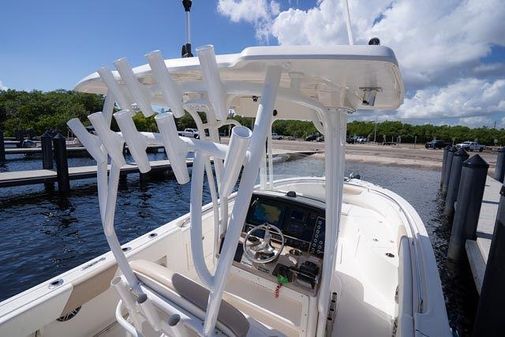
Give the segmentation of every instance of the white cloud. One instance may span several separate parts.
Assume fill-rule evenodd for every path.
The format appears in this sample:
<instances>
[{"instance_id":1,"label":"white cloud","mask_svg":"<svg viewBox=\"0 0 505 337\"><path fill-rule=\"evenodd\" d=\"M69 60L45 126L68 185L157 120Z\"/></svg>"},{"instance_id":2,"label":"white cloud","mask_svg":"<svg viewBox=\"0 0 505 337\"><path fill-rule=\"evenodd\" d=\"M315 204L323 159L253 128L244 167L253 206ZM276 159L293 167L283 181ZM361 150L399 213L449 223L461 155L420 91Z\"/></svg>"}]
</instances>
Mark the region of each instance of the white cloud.
<instances>
[{"instance_id":1,"label":"white cloud","mask_svg":"<svg viewBox=\"0 0 505 337\"><path fill-rule=\"evenodd\" d=\"M238 22L242 21L253 24L256 30L256 36L258 39L267 41L270 34L270 29L272 17L280 13L280 7L278 2L269 0L219 0L218 2L217 9L220 14L228 17L233 22Z\"/></svg>"},{"instance_id":2,"label":"white cloud","mask_svg":"<svg viewBox=\"0 0 505 337\"><path fill-rule=\"evenodd\" d=\"M502 79L491 82L479 79L470 78L468 79L462 79L448 86L418 90L411 98L406 98L404 103L399 109L399 116L405 118L455 117L474 116L480 116L497 112L501 112L505 111L505 80Z\"/></svg>"},{"instance_id":3,"label":"white cloud","mask_svg":"<svg viewBox=\"0 0 505 337\"><path fill-rule=\"evenodd\" d=\"M1 80L0 83L0 91L5 90L9 89L7 88L9 87L4 86Z\"/></svg>"},{"instance_id":4,"label":"white cloud","mask_svg":"<svg viewBox=\"0 0 505 337\"><path fill-rule=\"evenodd\" d=\"M505 112L505 94L503 80L505 76L505 62L482 63L482 59L490 54L493 46L505 46L505 7L502 0L363 0L349 1L354 36L357 44L366 44L371 37L379 37L383 45L391 47L395 52L399 61L408 94L405 103L395 115L405 118L423 118L480 116L497 112ZM271 34L282 45L326 45L347 43L344 12L341 0L319 0L310 9L282 8L295 5L264 0L219 0L220 13L235 21L243 21L254 23L260 36Z\"/></svg>"}]
</instances>

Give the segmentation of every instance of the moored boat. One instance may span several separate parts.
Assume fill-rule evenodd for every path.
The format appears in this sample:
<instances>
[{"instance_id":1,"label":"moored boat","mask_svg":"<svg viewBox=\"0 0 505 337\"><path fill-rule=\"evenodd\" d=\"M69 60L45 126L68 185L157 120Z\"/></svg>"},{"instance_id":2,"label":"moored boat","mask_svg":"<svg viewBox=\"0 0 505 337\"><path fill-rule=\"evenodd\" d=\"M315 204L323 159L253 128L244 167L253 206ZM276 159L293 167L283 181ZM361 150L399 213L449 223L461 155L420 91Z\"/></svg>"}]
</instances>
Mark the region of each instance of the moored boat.
<instances>
[{"instance_id":1,"label":"moored boat","mask_svg":"<svg viewBox=\"0 0 505 337\"><path fill-rule=\"evenodd\" d=\"M348 45L317 48L300 46L284 47L251 47L237 54L215 56L213 46L197 48L197 57L164 60L159 51L146 54L148 64L132 69L124 58L115 62L116 72L103 68L79 82L75 90L106 95L103 111L88 116L97 135L89 133L78 119L69 120L69 126L97 162L98 194L102 224L111 251L48 281L0 303L0 336L374 336L449 336L450 332L434 254L423 223L414 208L393 192L359 180L344 178L344 155L347 115L358 109L389 110L397 108L403 101L404 89L397 61L391 48L375 45ZM177 183L191 183L191 212L122 246L116 236L114 226L119 170L125 163L122 150L126 143L141 173L151 170L146 151L149 144L164 146ZM325 177L299 177L274 180L271 143L271 124L277 119L310 120L325 138ZM201 139L179 136L174 122L187 112L194 118ZM140 110L146 116L155 116L159 133L138 131L131 117ZM242 116L256 118L252 130L229 118L230 109ZM219 143L219 127L233 125L229 144ZM209 205L202 205L203 184L208 184L212 200ZM188 151L194 152L193 167L189 171L185 161ZM111 118L116 120L121 132L111 131ZM170 110L156 111L154 106L162 106Z\"/></svg>"}]
</instances>

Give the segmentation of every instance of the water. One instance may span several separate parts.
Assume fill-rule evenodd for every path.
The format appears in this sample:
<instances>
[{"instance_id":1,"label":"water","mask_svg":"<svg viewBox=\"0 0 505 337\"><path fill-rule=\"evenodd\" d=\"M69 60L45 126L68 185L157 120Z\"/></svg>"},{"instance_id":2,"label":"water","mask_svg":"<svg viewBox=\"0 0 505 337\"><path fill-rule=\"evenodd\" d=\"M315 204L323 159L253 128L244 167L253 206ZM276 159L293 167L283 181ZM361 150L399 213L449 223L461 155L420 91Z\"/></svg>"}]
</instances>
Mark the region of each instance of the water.
<instances>
[{"instance_id":1,"label":"water","mask_svg":"<svg viewBox=\"0 0 505 337\"><path fill-rule=\"evenodd\" d=\"M55 193L45 191L42 185L0 189L0 224L3 234L0 243L0 301L59 274L109 250L100 225L95 179L72 181L72 194L67 198L62 198ZM447 244L450 233L446 220L442 215L442 206L438 196L439 172L417 168L377 166L360 163L347 163L346 174L357 171L363 179L387 188L399 194L412 204L424 221L433 246L438 264L451 326L462 336L470 336L478 297L467 265L452 265L446 261ZM139 180L138 174L130 174L126 183L120 186L116 218L116 226L119 239L124 243L182 215L189 211L189 185L178 185L173 178L162 177ZM324 171L324 161L308 157L300 160L279 163L275 165L275 176L322 175ZM40 160L18 160L9 162L0 171L40 168ZM70 166L94 164L89 158L71 158ZM204 189L204 202L210 202L209 191ZM163 159L163 154L155 154L152 159Z\"/></svg>"}]
</instances>

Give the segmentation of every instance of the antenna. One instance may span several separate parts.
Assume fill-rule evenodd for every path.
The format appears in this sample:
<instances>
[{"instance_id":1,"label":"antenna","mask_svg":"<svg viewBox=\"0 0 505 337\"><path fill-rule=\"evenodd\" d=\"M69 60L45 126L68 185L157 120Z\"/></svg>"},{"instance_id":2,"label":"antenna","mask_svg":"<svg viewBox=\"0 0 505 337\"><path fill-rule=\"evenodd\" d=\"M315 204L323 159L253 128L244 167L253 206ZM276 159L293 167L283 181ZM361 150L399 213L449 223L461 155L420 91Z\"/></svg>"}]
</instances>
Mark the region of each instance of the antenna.
<instances>
[{"instance_id":1,"label":"antenna","mask_svg":"<svg viewBox=\"0 0 505 337\"><path fill-rule=\"evenodd\" d=\"M192 4L192 0L182 0L182 3L184 7L185 11L186 18L185 23L186 43L182 46L181 56L184 58L189 57L193 57L191 50L190 28L190 12Z\"/></svg>"},{"instance_id":2,"label":"antenna","mask_svg":"<svg viewBox=\"0 0 505 337\"><path fill-rule=\"evenodd\" d=\"M344 3L344 7L346 10L346 21L347 33L348 37L349 45L354 45L354 41L352 32L351 23L350 13L348 0L342 0Z\"/></svg>"}]
</instances>

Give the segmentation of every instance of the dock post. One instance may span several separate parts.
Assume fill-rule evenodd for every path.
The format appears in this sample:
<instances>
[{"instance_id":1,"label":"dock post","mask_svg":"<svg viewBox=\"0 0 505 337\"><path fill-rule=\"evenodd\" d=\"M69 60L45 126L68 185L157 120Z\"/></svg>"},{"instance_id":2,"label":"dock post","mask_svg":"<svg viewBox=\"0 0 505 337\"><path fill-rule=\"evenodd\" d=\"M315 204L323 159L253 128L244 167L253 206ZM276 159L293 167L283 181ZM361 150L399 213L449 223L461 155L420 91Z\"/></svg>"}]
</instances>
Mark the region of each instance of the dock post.
<instances>
[{"instance_id":1,"label":"dock post","mask_svg":"<svg viewBox=\"0 0 505 337\"><path fill-rule=\"evenodd\" d=\"M446 197L445 202L444 215L452 217L454 212L454 204L457 199L459 187L460 186L461 174L463 163L465 161L469 158L468 154L464 149L460 148L455 152L453 157L452 162Z\"/></svg>"},{"instance_id":2,"label":"dock post","mask_svg":"<svg viewBox=\"0 0 505 337\"><path fill-rule=\"evenodd\" d=\"M502 303L505 303L505 290L503 286L505 283L505 225L505 189L503 186L500 192L501 196L492 240L490 248L476 315L472 335L476 337L501 336L503 335L505 308Z\"/></svg>"},{"instance_id":3,"label":"dock post","mask_svg":"<svg viewBox=\"0 0 505 337\"><path fill-rule=\"evenodd\" d=\"M451 147L452 146L448 145L443 149L443 159L441 172L440 187L441 189L444 183L445 173L447 162L447 158L449 150Z\"/></svg>"},{"instance_id":4,"label":"dock post","mask_svg":"<svg viewBox=\"0 0 505 337\"><path fill-rule=\"evenodd\" d=\"M41 137L41 141L42 161L42 165L43 169L49 169L49 170L53 169L53 158L52 137L47 130Z\"/></svg>"},{"instance_id":5,"label":"dock post","mask_svg":"<svg viewBox=\"0 0 505 337\"><path fill-rule=\"evenodd\" d=\"M486 180L487 173L489 166L478 154L463 162L461 177L458 193L456 209L450 237L448 253L448 258L455 260L459 260L464 255L465 249L465 243L467 239L475 240L478 221Z\"/></svg>"},{"instance_id":6,"label":"dock post","mask_svg":"<svg viewBox=\"0 0 505 337\"><path fill-rule=\"evenodd\" d=\"M3 130L0 130L0 163L6 162L5 161L5 148L4 135Z\"/></svg>"},{"instance_id":7,"label":"dock post","mask_svg":"<svg viewBox=\"0 0 505 337\"><path fill-rule=\"evenodd\" d=\"M498 152L495 170L495 173L494 178L499 181L503 183L504 179L505 171L505 148L503 146L496 151Z\"/></svg>"},{"instance_id":8,"label":"dock post","mask_svg":"<svg viewBox=\"0 0 505 337\"><path fill-rule=\"evenodd\" d=\"M450 178L450 173L454 154L456 151L456 147L452 146L448 151L447 156L445 169L444 167L444 177L442 187L442 195L444 196L446 195L449 182Z\"/></svg>"},{"instance_id":9,"label":"dock post","mask_svg":"<svg viewBox=\"0 0 505 337\"><path fill-rule=\"evenodd\" d=\"M69 174L68 167L68 162L66 146L66 139L61 133L57 133L57 135L53 139L54 151L54 155L56 163L57 175L58 185L58 189L60 193L68 193L70 190Z\"/></svg>"}]
</instances>

